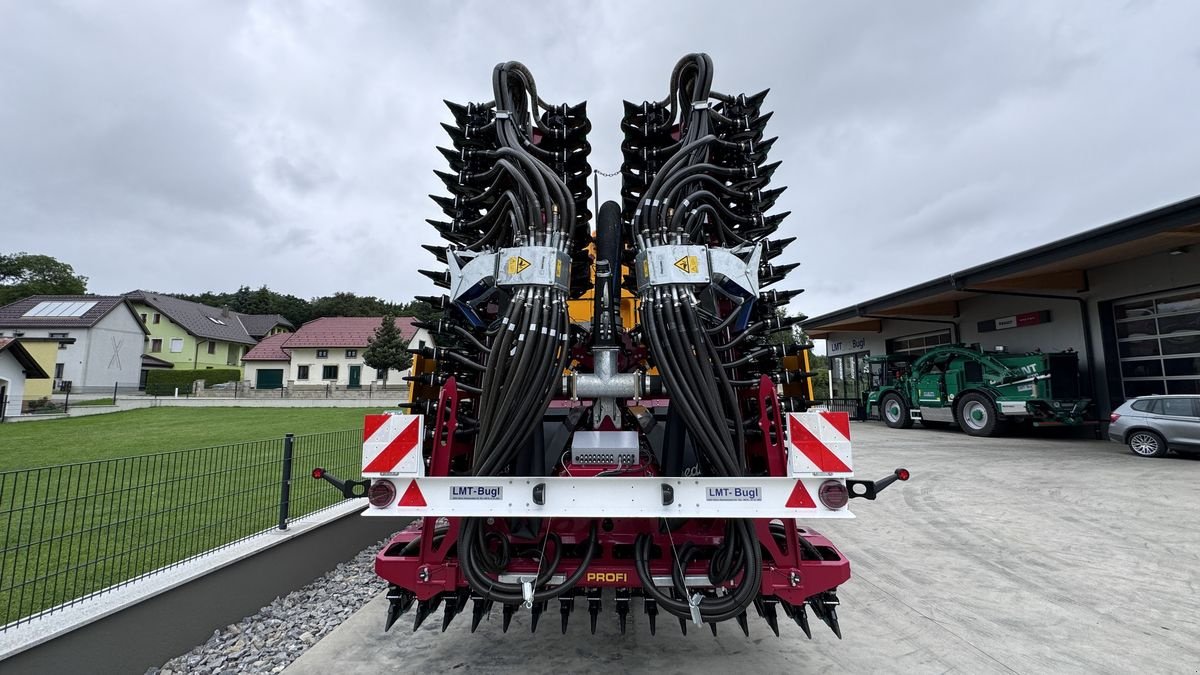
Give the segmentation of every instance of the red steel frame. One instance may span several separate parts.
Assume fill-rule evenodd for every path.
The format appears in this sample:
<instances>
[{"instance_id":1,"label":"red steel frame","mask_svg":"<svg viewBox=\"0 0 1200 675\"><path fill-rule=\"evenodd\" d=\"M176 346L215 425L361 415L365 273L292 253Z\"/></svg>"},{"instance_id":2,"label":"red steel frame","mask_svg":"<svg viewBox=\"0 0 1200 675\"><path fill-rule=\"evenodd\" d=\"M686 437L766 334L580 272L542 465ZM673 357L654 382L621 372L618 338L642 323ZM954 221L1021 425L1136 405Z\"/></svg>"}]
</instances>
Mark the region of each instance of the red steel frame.
<instances>
[{"instance_id":1,"label":"red steel frame","mask_svg":"<svg viewBox=\"0 0 1200 675\"><path fill-rule=\"evenodd\" d=\"M764 551L761 594L796 606L822 592L832 590L850 578L849 562L825 537L790 520L774 521L784 529L783 545L772 535L770 519L755 519L755 528ZM375 568L379 576L413 594L417 600L428 600L444 593L462 593L468 585L452 553L462 519L425 517L416 519L376 555ZM634 518L609 521L598 535L600 547L577 590L607 587L636 590L642 586L633 566L632 546L638 534L649 533L663 556L650 563L652 576L670 576L673 549L689 542L702 547L714 547L722 541L725 529L724 519L692 519L675 531L660 532L655 518ZM788 476L788 460L781 412L773 383L765 376L753 396L758 398L760 441L748 445L749 460L763 462L771 476ZM452 458L470 453L470 447L455 438L459 403L465 396L451 376L441 390L434 429L428 476L448 476ZM565 549L586 541L593 518L544 518L537 540L514 540L514 544L535 548L549 531L558 534ZM508 571L514 574L536 574L539 565L535 558L514 557ZM693 561L684 572L686 576L707 576L706 560ZM571 575L579 561L564 555L555 574ZM416 555L398 555L417 538L421 540ZM440 537L423 537L424 532L437 532L439 522L444 530ZM805 549L820 553L820 560L801 555ZM801 537L811 546L801 546Z\"/></svg>"}]
</instances>

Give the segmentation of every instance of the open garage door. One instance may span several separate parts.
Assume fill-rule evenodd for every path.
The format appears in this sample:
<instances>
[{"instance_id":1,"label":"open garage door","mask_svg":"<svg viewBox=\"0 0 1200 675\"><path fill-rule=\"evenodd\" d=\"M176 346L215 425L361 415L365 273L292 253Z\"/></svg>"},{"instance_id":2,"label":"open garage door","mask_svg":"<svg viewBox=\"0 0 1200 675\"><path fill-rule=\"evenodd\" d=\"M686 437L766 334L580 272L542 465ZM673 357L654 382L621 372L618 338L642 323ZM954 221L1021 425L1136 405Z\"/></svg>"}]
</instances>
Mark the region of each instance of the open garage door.
<instances>
[{"instance_id":1,"label":"open garage door","mask_svg":"<svg viewBox=\"0 0 1200 675\"><path fill-rule=\"evenodd\" d=\"M256 380L255 387L258 389L277 389L283 387L283 369L260 369L256 371Z\"/></svg>"}]
</instances>

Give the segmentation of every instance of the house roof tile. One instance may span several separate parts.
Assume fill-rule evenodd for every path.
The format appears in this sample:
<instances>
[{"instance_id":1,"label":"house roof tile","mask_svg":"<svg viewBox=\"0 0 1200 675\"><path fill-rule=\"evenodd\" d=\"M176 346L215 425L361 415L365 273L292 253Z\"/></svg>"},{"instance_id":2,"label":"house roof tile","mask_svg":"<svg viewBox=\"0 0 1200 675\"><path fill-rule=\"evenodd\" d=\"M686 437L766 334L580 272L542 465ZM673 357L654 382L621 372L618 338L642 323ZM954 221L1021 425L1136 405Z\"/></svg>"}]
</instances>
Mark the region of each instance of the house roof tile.
<instances>
[{"instance_id":1,"label":"house roof tile","mask_svg":"<svg viewBox=\"0 0 1200 675\"><path fill-rule=\"evenodd\" d=\"M242 322L245 315L222 308L218 308L162 294L139 290L125 294L130 300L143 303L161 312L192 335L205 339L254 345L257 341Z\"/></svg>"},{"instance_id":2,"label":"house roof tile","mask_svg":"<svg viewBox=\"0 0 1200 675\"><path fill-rule=\"evenodd\" d=\"M260 315L237 313L249 335L257 339L261 339L277 326L281 325L290 330L294 330L294 325L284 317L278 314L268 314Z\"/></svg>"},{"instance_id":3,"label":"house roof tile","mask_svg":"<svg viewBox=\"0 0 1200 675\"><path fill-rule=\"evenodd\" d=\"M293 333L279 333L264 338L242 357L243 361L290 361L290 355L281 347L289 338L293 337Z\"/></svg>"},{"instance_id":4,"label":"house roof tile","mask_svg":"<svg viewBox=\"0 0 1200 675\"><path fill-rule=\"evenodd\" d=\"M302 325L295 333L291 334L283 345L283 349L308 348L367 348L370 339L382 323L382 317L326 317L310 321ZM406 341L411 339L418 329L413 324L416 319L412 317L396 317L395 324Z\"/></svg>"},{"instance_id":5,"label":"house roof tile","mask_svg":"<svg viewBox=\"0 0 1200 675\"><path fill-rule=\"evenodd\" d=\"M26 377L30 379L45 379L50 378L48 374L37 362L34 358L20 343L19 339L15 338L0 338L0 353L7 352L13 355L25 372Z\"/></svg>"},{"instance_id":6,"label":"house roof tile","mask_svg":"<svg viewBox=\"0 0 1200 675\"><path fill-rule=\"evenodd\" d=\"M116 308L126 306L130 312L136 316L135 312L124 296L106 296L82 294L78 295L36 295L27 297L0 308L0 328L91 328ZM61 303L65 306L75 303L95 303L75 316L26 316L43 303Z\"/></svg>"}]
</instances>

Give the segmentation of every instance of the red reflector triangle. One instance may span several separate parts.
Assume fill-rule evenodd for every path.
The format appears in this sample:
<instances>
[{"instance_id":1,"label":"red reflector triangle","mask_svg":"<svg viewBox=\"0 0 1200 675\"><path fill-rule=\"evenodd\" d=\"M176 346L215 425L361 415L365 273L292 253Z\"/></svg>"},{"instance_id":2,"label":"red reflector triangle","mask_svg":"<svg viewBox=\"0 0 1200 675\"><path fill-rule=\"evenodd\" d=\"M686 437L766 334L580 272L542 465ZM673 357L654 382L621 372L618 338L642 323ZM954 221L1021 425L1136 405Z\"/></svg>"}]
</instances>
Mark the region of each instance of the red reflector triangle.
<instances>
[{"instance_id":1,"label":"red reflector triangle","mask_svg":"<svg viewBox=\"0 0 1200 675\"><path fill-rule=\"evenodd\" d=\"M796 481L794 488L786 503L786 508L816 508L815 502L801 481Z\"/></svg>"},{"instance_id":2,"label":"red reflector triangle","mask_svg":"<svg viewBox=\"0 0 1200 675\"><path fill-rule=\"evenodd\" d=\"M409 485L400 499L398 505L402 507L426 507L427 503L421 492L417 483L415 480L411 480Z\"/></svg>"}]
</instances>

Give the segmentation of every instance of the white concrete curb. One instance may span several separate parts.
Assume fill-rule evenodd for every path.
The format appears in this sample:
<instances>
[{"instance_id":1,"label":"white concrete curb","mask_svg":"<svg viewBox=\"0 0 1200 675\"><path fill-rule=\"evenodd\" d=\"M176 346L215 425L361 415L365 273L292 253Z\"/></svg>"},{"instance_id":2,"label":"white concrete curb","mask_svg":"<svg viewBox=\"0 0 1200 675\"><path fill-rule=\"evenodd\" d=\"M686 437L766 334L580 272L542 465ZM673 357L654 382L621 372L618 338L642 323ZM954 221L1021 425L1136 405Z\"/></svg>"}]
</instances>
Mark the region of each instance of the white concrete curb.
<instances>
[{"instance_id":1,"label":"white concrete curb","mask_svg":"<svg viewBox=\"0 0 1200 675\"><path fill-rule=\"evenodd\" d=\"M0 661L180 586L320 527L348 516L356 515L367 507L359 500L347 500L322 511L292 520L286 530L272 530L225 548L214 551L128 584L103 591L96 596L7 630L0 632Z\"/></svg>"}]
</instances>

